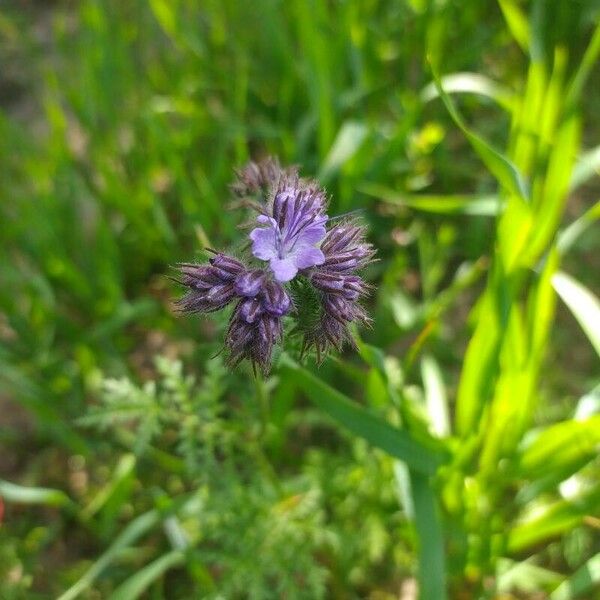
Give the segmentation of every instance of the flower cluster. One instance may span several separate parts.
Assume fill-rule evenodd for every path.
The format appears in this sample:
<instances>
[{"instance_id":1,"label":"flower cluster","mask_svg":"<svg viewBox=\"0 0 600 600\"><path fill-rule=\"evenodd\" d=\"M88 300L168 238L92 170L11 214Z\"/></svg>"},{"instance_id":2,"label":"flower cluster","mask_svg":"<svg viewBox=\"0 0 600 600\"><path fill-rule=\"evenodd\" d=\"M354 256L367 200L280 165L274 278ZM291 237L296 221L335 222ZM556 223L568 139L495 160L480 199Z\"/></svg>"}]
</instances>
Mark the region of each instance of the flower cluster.
<instances>
[{"instance_id":1,"label":"flower cluster","mask_svg":"<svg viewBox=\"0 0 600 600\"><path fill-rule=\"evenodd\" d=\"M354 342L348 328L351 323L369 324L369 318L359 301L368 293L368 286L356 272L373 260L374 250L365 240L365 229L353 220L341 221L327 229L331 221L326 213L327 205L325 193L314 181L302 179L294 168L282 169L276 159L270 158L260 163L252 162L237 174L237 180L232 187L233 192L257 213L256 226L249 233L252 257L263 263L260 268L250 267L234 257L212 251L214 255L207 264L181 264L181 282L189 291L178 301L181 311L191 313L211 313L234 303L225 340L229 363L235 365L246 359L266 374L270 369L274 348L283 338L283 320L287 315L295 317L297 329L303 336L303 352L314 348L319 359L332 347L340 351L344 344ZM301 295L294 292L308 287L315 301L308 314L301 305Z\"/></svg>"}]
</instances>

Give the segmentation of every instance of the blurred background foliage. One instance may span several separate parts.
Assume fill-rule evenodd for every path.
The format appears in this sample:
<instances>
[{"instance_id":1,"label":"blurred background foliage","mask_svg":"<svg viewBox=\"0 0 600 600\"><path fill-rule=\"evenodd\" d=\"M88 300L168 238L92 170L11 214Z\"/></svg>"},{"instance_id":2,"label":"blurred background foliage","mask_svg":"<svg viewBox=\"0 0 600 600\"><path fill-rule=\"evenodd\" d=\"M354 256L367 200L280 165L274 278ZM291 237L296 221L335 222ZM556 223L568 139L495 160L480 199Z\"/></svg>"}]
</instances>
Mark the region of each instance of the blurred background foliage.
<instances>
[{"instance_id":1,"label":"blurred background foliage","mask_svg":"<svg viewBox=\"0 0 600 600\"><path fill-rule=\"evenodd\" d=\"M217 358L224 322L175 317L171 301L179 293L166 276L174 263L202 256L202 247L230 248L239 242L238 220L228 209L233 168L271 153L320 180L331 195L332 215L360 209L380 258L367 275L379 287L369 305L375 324L356 353L329 361L316 373L322 381L422 440L442 438L453 458L432 480L444 524L448 589L452 598L591 598L600 573L598 427L600 243L597 226L600 118L598 0L409 0L287 1L97 0L41 2L12 0L0 8L0 325L0 494L5 508L0 531L0 597L5 598L247 598L412 598L427 561L427 525L414 510L419 488L400 462L343 432L307 401L311 387L290 368L256 381L245 367L230 373ZM509 312L506 337L491 316L494 299ZM513 189L507 164L521 172L526 190ZM473 131L506 154L494 155L473 138ZM431 67L453 98L440 98ZM525 356L517 375L507 356ZM555 304L550 278L566 305ZM519 519L513 537L501 537Z\"/></svg>"}]
</instances>

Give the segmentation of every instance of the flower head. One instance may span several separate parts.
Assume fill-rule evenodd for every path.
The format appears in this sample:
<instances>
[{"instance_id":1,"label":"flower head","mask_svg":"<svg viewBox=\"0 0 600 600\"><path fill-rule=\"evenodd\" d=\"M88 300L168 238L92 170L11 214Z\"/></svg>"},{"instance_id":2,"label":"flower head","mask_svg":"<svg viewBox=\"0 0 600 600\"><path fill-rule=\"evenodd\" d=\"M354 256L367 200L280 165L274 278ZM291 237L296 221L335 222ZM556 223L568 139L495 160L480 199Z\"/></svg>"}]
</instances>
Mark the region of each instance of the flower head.
<instances>
[{"instance_id":1,"label":"flower head","mask_svg":"<svg viewBox=\"0 0 600 600\"><path fill-rule=\"evenodd\" d=\"M269 282L258 294L251 298L245 298L239 301L231 318L226 338L226 345L229 351L229 363L236 366L242 359L248 359L254 368L258 367L264 375L269 371L274 345L281 340L283 334L282 317L288 313L291 308L291 300L283 288L275 282Z\"/></svg>"},{"instance_id":2,"label":"flower head","mask_svg":"<svg viewBox=\"0 0 600 600\"><path fill-rule=\"evenodd\" d=\"M300 271L324 263L325 255L318 245L326 235L326 223L328 218L325 212L325 198L323 193L318 187L305 185L296 177L286 177L281 181L274 194L272 204L266 213L258 216L256 221L262 226L252 230L249 237L252 241L252 253L258 259L268 261L275 278L279 282L291 281Z\"/></svg>"},{"instance_id":3,"label":"flower head","mask_svg":"<svg viewBox=\"0 0 600 600\"><path fill-rule=\"evenodd\" d=\"M256 162L251 161L243 168L236 171L236 181L230 186L235 195L241 198L261 194L266 198L270 191L272 186L277 184L281 177L297 175L297 171L294 167L282 168L277 158L273 157L268 157L262 161Z\"/></svg>"},{"instance_id":4,"label":"flower head","mask_svg":"<svg viewBox=\"0 0 600 600\"><path fill-rule=\"evenodd\" d=\"M370 288L357 272L373 260L374 250L365 240L365 229L354 221L339 222L327 230L326 195L316 183L299 178L295 169L283 169L275 158L257 163L251 163L237 174L238 180L231 189L243 199L241 205L257 210L256 225L250 232L251 250L248 260L268 261L269 265L249 265L227 254L214 252L207 264L180 264L181 282L188 290L177 303L183 312L210 313L233 305L225 340L229 364L235 365L247 359L255 369L267 374L270 368L275 347L282 342L285 320L293 316L297 331L303 334L303 350L315 349L318 360L330 348L341 350L346 343L354 343L349 326L353 323L367 324L371 321L360 303ZM303 303L300 293L306 290L311 299ZM294 301L286 287L294 291Z\"/></svg>"},{"instance_id":5,"label":"flower head","mask_svg":"<svg viewBox=\"0 0 600 600\"><path fill-rule=\"evenodd\" d=\"M329 230L321 246L326 260L311 274L311 282L318 291L320 300L320 315L311 328L306 331L304 339L304 349L314 348L319 359L331 346L340 351L346 343L354 344L349 328L350 323L370 324L370 319L359 301L367 295L369 287L356 272L372 261L374 254L372 246L365 241L365 228L353 222L347 222L335 226Z\"/></svg>"}]
</instances>

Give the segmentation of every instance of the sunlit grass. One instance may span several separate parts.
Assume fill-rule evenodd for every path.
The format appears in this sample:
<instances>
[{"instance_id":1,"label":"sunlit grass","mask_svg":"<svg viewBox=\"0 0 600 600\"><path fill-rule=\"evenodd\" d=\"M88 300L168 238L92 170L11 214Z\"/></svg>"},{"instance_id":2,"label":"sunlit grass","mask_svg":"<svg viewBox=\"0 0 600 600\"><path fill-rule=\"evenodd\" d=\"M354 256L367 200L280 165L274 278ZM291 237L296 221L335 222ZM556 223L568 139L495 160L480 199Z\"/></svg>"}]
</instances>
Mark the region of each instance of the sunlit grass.
<instances>
[{"instance_id":1,"label":"sunlit grass","mask_svg":"<svg viewBox=\"0 0 600 600\"><path fill-rule=\"evenodd\" d=\"M5 258L0 268L0 401L24 408L25 426L0 422L0 436L19 466L0 471L6 513L0 534L0 596L73 598L91 588L104 597L132 599L149 589L156 598L215 597L221 591L236 597L342 598L392 594L417 578L424 598L492 598L508 592L547 593L552 598L591 597L598 574L598 399L597 219L598 127L594 89L600 41L597 10L592 5L543 2L303 2L120 2L106 0L28 12L13 8L0 18L3 53L24 67L18 83L8 70L0 82L18 95L0 111L0 247ZM169 267L211 246L225 249L239 240L228 202L232 168L271 152L326 184L336 214L359 210L381 259L367 273L377 288L369 306L374 330L356 333L360 351L335 358L316 370L310 359L302 366L292 346L268 381L255 380L244 369L225 373L216 354L221 323L174 319ZM53 507L48 514L16 508L20 503ZM584 357L582 367L565 347L573 343ZM555 319L562 305L575 315ZM56 556L56 577L44 572ZM159 358L181 357L185 367Z\"/></svg>"}]
</instances>

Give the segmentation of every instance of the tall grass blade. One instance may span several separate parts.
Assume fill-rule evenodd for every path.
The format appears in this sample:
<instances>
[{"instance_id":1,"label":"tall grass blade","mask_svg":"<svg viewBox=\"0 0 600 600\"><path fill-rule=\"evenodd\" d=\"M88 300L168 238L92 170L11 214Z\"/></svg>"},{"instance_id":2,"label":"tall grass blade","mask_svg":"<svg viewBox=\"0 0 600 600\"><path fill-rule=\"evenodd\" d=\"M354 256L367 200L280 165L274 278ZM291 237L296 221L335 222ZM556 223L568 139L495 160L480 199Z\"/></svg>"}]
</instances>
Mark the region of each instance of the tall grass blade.
<instances>
[{"instance_id":1,"label":"tall grass blade","mask_svg":"<svg viewBox=\"0 0 600 600\"><path fill-rule=\"evenodd\" d=\"M508 89L489 78L481 74L466 72L460 72L442 76L440 82L442 87L447 94L460 93L469 93L479 95L491 99L510 113L515 107L515 98L513 93ZM423 88L420 94L421 100L425 103L439 97L439 92L434 81Z\"/></svg>"},{"instance_id":2,"label":"tall grass blade","mask_svg":"<svg viewBox=\"0 0 600 600\"><path fill-rule=\"evenodd\" d=\"M282 356L281 365L312 402L345 428L364 439L377 448L406 463L409 468L426 475L432 475L444 460L444 455L413 439L406 430L396 428L350 400L350 399L313 375L287 356Z\"/></svg>"},{"instance_id":3,"label":"tall grass blade","mask_svg":"<svg viewBox=\"0 0 600 600\"><path fill-rule=\"evenodd\" d=\"M554 275L552 282L555 289L577 320L600 357L600 302L596 296L584 286L573 278L563 272L559 272Z\"/></svg>"},{"instance_id":4,"label":"tall grass blade","mask_svg":"<svg viewBox=\"0 0 600 600\"><path fill-rule=\"evenodd\" d=\"M445 547L441 520L438 510L436 498L429 478L419 473L411 472L410 480L414 510L414 518L418 536L419 568L419 597L423 600L443 600L447 599L446 582Z\"/></svg>"},{"instance_id":5,"label":"tall grass blade","mask_svg":"<svg viewBox=\"0 0 600 600\"><path fill-rule=\"evenodd\" d=\"M141 537L150 531L160 523L161 519L161 513L157 510L152 510L141 515L129 523L113 543L93 564L78 581L60 596L58 600L72 600L77 597L92 585L99 575L117 558L121 551L130 546Z\"/></svg>"},{"instance_id":6,"label":"tall grass blade","mask_svg":"<svg viewBox=\"0 0 600 600\"><path fill-rule=\"evenodd\" d=\"M174 550L164 555L142 568L118 587L108 598L108 600L135 600L146 591L148 587L168 570L185 562L185 554L180 550Z\"/></svg>"},{"instance_id":7,"label":"tall grass blade","mask_svg":"<svg viewBox=\"0 0 600 600\"><path fill-rule=\"evenodd\" d=\"M504 155L495 149L486 141L467 127L462 117L456 108L452 100L444 90L436 69L432 64L432 73L437 90L445 106L457 126L461 129L473 148L501 186L511 194L524 199L528 198L525 182L521 174L515 165Z\"/></svg>"},{"instance_id":8,"label":"tall grass blade","mask_svg":"<svg viewBox=\"0 0 600 600\"><path fill-rule=\"evenodd\" d=\"M557 587L550 596L550 600L574 600L578 598L582 599L591 597L589 594L600 585L600 552L590 559L572 575Z\"/></svg>"}]
</instances>

